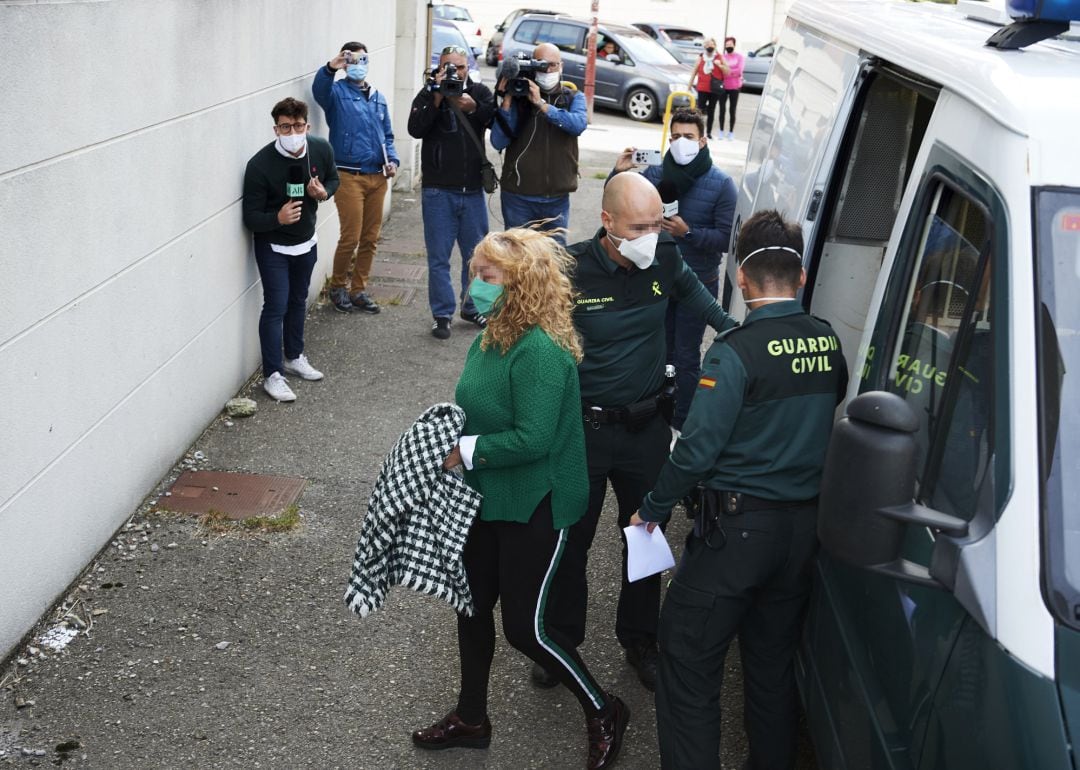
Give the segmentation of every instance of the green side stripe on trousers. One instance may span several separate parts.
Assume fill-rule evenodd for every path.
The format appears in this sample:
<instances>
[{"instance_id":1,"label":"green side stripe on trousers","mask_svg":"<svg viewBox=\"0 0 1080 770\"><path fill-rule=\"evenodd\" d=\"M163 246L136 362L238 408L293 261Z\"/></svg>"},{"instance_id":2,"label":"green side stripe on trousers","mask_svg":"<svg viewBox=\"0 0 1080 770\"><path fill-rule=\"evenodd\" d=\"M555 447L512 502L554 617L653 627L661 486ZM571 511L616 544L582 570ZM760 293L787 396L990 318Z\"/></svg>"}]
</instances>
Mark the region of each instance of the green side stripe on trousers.
<instances>
[{"instance_id":1,"label":"green side stripe on trousers","mask_svg":"<svg viewBox=\"0 0 1080 770\"><path fill-rule=\"evenodd\" d=\"M567 529L563 528L560 532L555 552L542 584L534 617L534 630L538 643L559 661L586 692L596 709L601 709L605 704L603 694L594 687L590 680L571 657L547 636L543 620L550 588L565 548Z\"/></svg>"}]
</instances>

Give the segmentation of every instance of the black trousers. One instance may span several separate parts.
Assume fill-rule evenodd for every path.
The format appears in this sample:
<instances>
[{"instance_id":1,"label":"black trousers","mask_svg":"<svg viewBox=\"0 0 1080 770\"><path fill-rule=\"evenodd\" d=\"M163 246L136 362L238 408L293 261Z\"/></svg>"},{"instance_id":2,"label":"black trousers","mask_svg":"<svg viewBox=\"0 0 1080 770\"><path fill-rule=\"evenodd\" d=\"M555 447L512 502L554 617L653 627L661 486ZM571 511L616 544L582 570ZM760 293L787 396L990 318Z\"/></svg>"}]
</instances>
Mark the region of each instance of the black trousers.
<instances>
[{"instance_id":1,"label":"black trousers","mask_svg":"<svg viewBox=\"0 0 1080 770\"><path fill-rule=\"evenodd\" d=\"M697 90L697 109L705 115L707 124L706 133L710 137L712 133L717 96L710 91L705 91ZM722 117L720 125L722 131L723 122Z\"/></svg>"},{"instance_id":2,"label":"black trousers","mask_svg":"<svg viewBox=\"0 0 1080 770\"><path fill-rule=\"evenodd\" d=\"M757 770L787 770L795 765L798 705L793 663L810 589L812 561L817 547L814 505L722 517L727 542L720 548L713 548L692 534L669 587L660 618L660 652L656 698L657 724L662 767L668 770L705 770L719 767L721 724L720 699L725 657L732 639L738 633L744 680L744 722L751 750L747 767Z\"/></svg>"},{"instance_id":3,"label":"black trousers","mask_svg":"<svg viewBox=\"0 0 1080 770\"><path fill-rule=\"evenodd\" d=\"M729 131L734 131L737 103L740 92L738 89L724 89L723 93L716 97L719 105L719 129L723 132L725 113L725 104L730 105L728 106L729 124Z\"/></svg>"},{"instance_id":4,"label":"black trousers","mask_svg":"<svg viewBox=\"0 0 1080 770\"><path fill-rule=\"evenodd\" d=\"M540 504L527 523L474 521L466 543L463 558L476 612L473 617L458 615L458 638L461 669L461 686L457 711L462 720L470 724L479 724L487 715L487 700L490 670L495 650L494 606L500 600L504 634L511 645L546 668L574 693L588 716L596 715L605 705L604 694L575 649L576 645L546 623L547 606L555 577L559 574L567 539L567 530L554 530L549 495Z\"/></svg>"},{"instance_id":5,"label":"black trousers","mask_svg":"<svg viewBox=\"0 0 1080 770\"><path fill-rule=\"evenodd\" d=\"M616 617L616 638L626 648L656 640L662 578L659 574L631 583L627 581L627 548L622 529L637 510L645 494L650 491L669 453L671 433L667 422L658 413L639 432L631 432L622 424L605 424L595 429L586 425L585 432L590 494L585 516L570 529L568 545L563 561L565 569L557 576L548 618L550 626L559 629L575 647L584 642L588 599L588 584L586 574L588 555L600 518L609 480L615 493L618 505L617 523L622 541L621 584Z\"/></svg>"}]
</instances>

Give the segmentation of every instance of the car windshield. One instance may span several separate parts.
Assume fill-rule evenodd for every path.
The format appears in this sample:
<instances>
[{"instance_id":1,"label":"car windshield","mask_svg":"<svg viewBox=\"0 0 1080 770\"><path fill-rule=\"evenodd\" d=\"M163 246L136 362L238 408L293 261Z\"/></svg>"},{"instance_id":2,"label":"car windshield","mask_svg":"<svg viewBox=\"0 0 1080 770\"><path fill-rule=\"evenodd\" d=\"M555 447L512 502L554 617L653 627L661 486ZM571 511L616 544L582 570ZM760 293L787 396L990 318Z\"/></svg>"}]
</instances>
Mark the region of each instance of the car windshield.
<instances>
[{"instance_id":1,"label":"car windshield","mask_svg":"<svg viewBox=\"0 0 1080 770\"><path fill-rule=\"evenodd\" d=\"M630 57L635 62L662 65L679 64L678 60L669 52L653 40L642 33L638 35L626 34L620 35L617 41L621 48L627 51Z\"/></svg>"},{"instance_id":2,"label":"car windshield","mask_svg":"<svg viewBox=\"0 0 1080 770\"><path fill-rule=\"evenodd\" d=\"M443 5L434 7L436 15L441 18L454 21L473 21L467 9L455 6Z\"/></svg>"},{"instance_id":3,"label":"car windshield","mask_svg":"<svg viewBox=\"0 0 1080 770\"><path fill-rule=\"evenodd\" d=\"M1080 630L1080 408L1080 302L1076 301L1080 293L1080 190L1045 189L1037 191L1036 256L1039 274L1039 372L1041 445L1040 449L1043 484L1045 594L1059 620Z\"/></svg>"}]
</instances>

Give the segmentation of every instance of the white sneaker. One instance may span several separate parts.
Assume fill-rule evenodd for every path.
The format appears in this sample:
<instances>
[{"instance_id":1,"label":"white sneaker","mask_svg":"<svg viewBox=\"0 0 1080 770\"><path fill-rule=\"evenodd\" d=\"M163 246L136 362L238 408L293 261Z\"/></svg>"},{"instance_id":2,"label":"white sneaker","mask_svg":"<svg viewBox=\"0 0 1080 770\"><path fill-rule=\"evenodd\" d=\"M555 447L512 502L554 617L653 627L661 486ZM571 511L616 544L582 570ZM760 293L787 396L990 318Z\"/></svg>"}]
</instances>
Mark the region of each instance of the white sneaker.
<instances>
[{"instance_id":1,"label":"white sneaker","mask_svg":"<svg viewBox=\"0 0 1080 770\"><path fill-rule=\"evenodd\" d=\"M283 362L283 367L286 372L290 374L294 374L305 380L316 381L323 379L323 373L315 369L309 362L304 354L300 354L298 358L294 360L285 359Z\"/></svg>"},{"instance_id":2,"label":"white sneaker","mask_svg":"<svg viewBox=\"0 0 1080 770\"><path fill-rule=\"evenodd\" d=\"M268 395L279 402L291 402L296 400L296 396L289 386L285 378L279 372L275 372L268 377L264 379L263 388Z\"/></svg>"}]
</instances>

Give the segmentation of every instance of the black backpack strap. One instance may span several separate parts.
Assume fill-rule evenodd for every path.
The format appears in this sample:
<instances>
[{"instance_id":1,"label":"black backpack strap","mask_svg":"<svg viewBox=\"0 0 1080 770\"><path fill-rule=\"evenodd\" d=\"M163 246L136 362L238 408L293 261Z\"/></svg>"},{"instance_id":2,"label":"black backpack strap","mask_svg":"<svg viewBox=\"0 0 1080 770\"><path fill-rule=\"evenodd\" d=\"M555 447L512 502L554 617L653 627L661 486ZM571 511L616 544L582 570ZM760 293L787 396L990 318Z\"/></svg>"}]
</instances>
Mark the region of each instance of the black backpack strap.
<instances>
[{"instance_id":1,"label":"black backpack strap","mask_svg":"<svg viewBox=\"0 0 1080 770\"><path fill-rule=\"evenodd\" d=\"M446 101L457 116L459 122L462 126L477 148L482 158L482 167L488 167L492 166L486 155L486 149L484 145L480 140L467 117L455 103L447 97Z\"/></svg>"}]
</instances>

